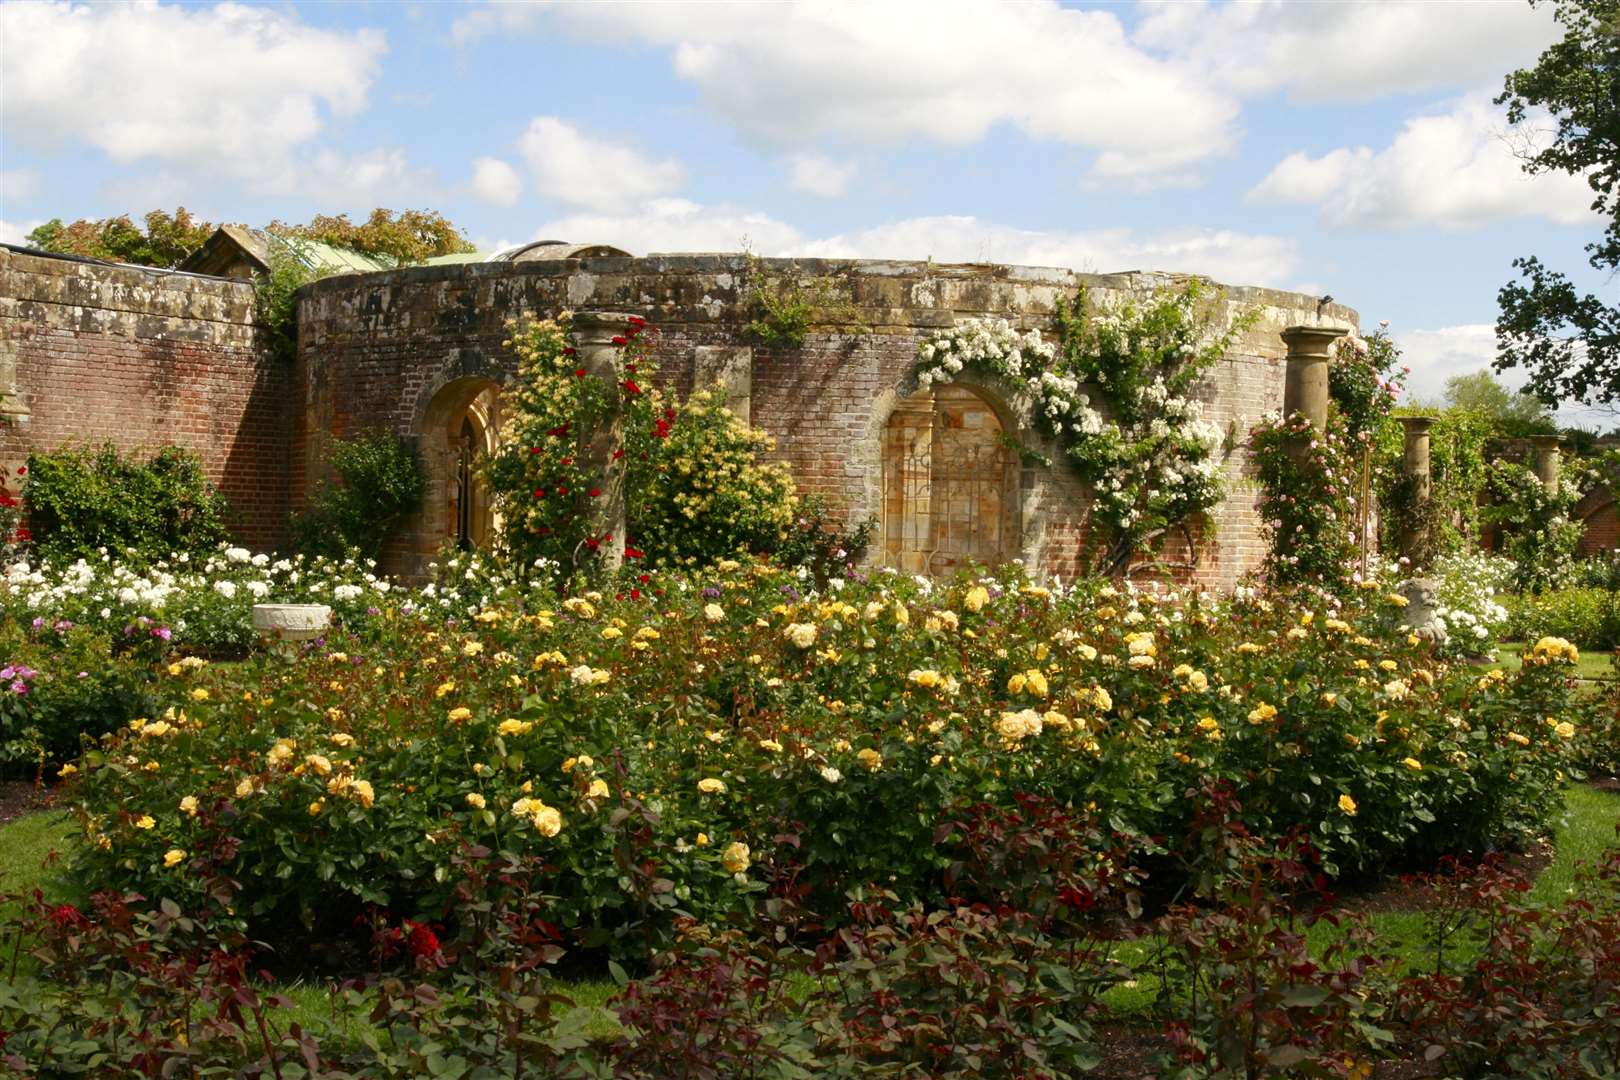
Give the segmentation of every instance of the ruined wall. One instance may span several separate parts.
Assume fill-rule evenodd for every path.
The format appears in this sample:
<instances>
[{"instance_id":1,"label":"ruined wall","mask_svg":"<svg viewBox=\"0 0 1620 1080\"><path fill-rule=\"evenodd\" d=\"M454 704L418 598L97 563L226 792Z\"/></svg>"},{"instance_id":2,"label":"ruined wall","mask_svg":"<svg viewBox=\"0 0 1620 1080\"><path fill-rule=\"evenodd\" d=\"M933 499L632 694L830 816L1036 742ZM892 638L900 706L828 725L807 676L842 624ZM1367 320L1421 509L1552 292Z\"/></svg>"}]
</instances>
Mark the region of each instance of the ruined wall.
<instances>
[{"instance_id":1,"label":"ruined wall","mask_svg":"<svg viewBox=\"0 0 1620 1080\"><path fill-rule=\"evenodd\" d=\"M773 434L801 489L821 494L852 520L877 515L881 498L883 428L896 403L916 389L911 373L917 341L932 331L968 317L990 315L1049 331L1054 303L1084 283L1096 303L1109 304L1176 280L1164 274L1084 275L1062 270L901 262L765 261L752 267L742 256L670 256L641 258L583 258L544 263L469 264L325 279L300 293L295 492L318 476L327 440L377 423L420 436L443 402L510 379L515 361L501 346L507 318L597 308L644 315L658 327L662 380L685 392L696 368L736 365L737 348L750 346L744 334L750 271L827 278L838 283L841 319L861 330L814 332L798 348L751 348L744 368L752 422ZM1279 332L1296 324L1355 325L1354 311L1298 294L1239 287L1226 292L1228 313L1257 308L1261 317L1207 380L1207 415L1231 431L1225 462L1230 496L1217 511L1215 536L1201 554L1194 578L1213 586L1229 586L1257 564L1264 551L1255 510L1257 493L1244 446L1249 425L1282 403L1285 347ZM1061 463L1052 468L1024 466L1018 485L1018 523L1025 560L1049 573L1073 577L1085 506L1077 485ZM445 537L436 502L392 555L399 569L416 570Z\"/></svg>"},{"instance_id":2,"label":"ruined wall","mask_svg":"<svg viewBox=\"0 0 1620 1080\"><path fill-rule=\"evenodd\" d=\"M170 443L195 451L233 507L233 532L246 544L268 548L280 541L287 510L287 449L292 432L290 366L273 361L259 348L253 324L254 296L250 283L38 255L0 246L0 415L0 450L0 461L15 471L31 451L50 451L67 445L112 441L125 451L147 451Z\"/></svg>"}]
</instances>

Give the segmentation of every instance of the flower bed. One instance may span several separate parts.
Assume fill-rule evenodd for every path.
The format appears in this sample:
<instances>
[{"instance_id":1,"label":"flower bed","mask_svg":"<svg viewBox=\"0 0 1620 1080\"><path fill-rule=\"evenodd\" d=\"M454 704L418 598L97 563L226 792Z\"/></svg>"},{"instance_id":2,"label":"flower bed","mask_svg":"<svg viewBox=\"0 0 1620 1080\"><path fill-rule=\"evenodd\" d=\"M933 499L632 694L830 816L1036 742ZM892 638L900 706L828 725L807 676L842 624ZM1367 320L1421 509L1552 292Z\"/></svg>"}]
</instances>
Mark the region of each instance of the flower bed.
<instances>
[{"instance_id":1,"label":"flower bed","mask_svg":"<svg viewBox=\"0 0 1620 1080\"><path fill-rule=\"evenodd\" d=\"M544 859L550 918L591 944L640 950L665 939L680 912L708 922L750 908L791 878L812 909L834 917L848 888L873 882L907 900L939 901L962 860L960 818L971 807L1011 809L1027 798L1048 799L1094 822L1098 852L1129 845L1168 867L1171 848L1196 877L1219 876L1220 845L1188 846L1195 791L1225 782L1241 792L1243 825L1260 836L1309 835L1332 874L1371 872L1398 860L1519 841L1547 827L1570 738L1569 646L1548 640L1511 676L1440 662L1417 639L1387 631L1391 609L1382 590L1368 588L1342 604L1319 597L1208 599L1121 593L1095 584L1057 595L1012 575L940 586L883 573L801 597L802 580L769 568L725 563L708 579L650 578L616 595L589 594L562 601L462 571L476 597L386 606L364 621L364 636L335 636L292 662L263 657L230 667L178 660L161 669L158 706L87 755L67 796L88 838L78 867L92 885L192 900L219 874L242 883L238 912L264 933L296 920L339 934L369 905L426 918L444 909L456 854L468 843Z\"/></svg>"}]
</instances>

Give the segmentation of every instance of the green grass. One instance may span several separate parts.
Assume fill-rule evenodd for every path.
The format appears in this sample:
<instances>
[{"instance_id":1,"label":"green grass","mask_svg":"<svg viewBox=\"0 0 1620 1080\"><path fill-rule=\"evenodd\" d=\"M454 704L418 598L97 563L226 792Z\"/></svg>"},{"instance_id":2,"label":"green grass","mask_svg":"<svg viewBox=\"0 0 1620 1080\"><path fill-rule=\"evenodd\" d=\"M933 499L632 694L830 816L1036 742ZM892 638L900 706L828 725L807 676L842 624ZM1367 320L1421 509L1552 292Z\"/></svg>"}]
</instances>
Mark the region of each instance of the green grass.
<instances>
[{"instance_id":1,"label":"green grass","mask_svg":"<svg viewBox=\"0 0 1620 1080\"><path fill-rule=\"evenodd\" d=\"M59 868L46 864L55 851L65 851L73 834L72 824L67 814L60 811L45 811L27 815L0 827L0 892L24 892L39 886L50 895L71 896L72 891L62 878Z\"/></svg>"},{"instance_id":2,"label":"green grass","mask_svg":"<svg viewBox=\"0 0 1620 1080\"><path fill-rule=\"evenodd\" d=\"M1608 651L1582 649L1574 672L1578 678L1590 680L1610 680L1615 678ZM1496 643L1490 665L1512 673L1518 671L1522 665L1520 654L1526 646L1521 642L1504 641Z\"/></svg>"}]
</instances>

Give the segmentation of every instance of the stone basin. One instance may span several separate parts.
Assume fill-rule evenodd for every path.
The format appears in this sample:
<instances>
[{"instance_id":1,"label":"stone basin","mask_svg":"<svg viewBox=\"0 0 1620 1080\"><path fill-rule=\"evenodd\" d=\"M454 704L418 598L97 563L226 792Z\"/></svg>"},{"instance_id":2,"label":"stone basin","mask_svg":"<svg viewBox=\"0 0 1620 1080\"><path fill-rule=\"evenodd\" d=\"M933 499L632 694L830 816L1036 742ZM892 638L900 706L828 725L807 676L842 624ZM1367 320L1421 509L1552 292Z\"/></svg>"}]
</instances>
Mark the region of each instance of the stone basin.
<instances>
[{"instance_id":1,"label":"stone basin","mask_svg":"<svg viewBox=\"0 0 1620 1080\"><path fill-rule=\"evenodd\" d=\"M296 653L302 643L321 637L329 627L331 611L329 606L316 604L259 604L252 607L252 622L254 629L280 652L290 655Z\"/></svg>"}]
</instances>

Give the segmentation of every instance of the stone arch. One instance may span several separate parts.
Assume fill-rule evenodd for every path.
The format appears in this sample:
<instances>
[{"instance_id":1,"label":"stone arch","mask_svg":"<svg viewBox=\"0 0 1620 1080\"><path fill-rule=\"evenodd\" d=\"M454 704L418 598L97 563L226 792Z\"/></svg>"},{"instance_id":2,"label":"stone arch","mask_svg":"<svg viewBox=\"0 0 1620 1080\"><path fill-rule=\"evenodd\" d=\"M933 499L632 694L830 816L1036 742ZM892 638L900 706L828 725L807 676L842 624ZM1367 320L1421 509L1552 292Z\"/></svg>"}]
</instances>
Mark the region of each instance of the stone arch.
<instances>
[{"instance_id":1,"label":"stone arch","mask_svg":"<svg viewBox=\"0 0 1620 1080\"><path fill-rule=\"evenodd\" d=\"M423 507L408 532L404 573L417 575L446 546L473 549L487 546L498 525L489 489L476 467L479 460L494 452L500 424L500 383L484 376L464 376L448 381L436 389L418 414L414 429L427 481Z\"/></svg>"},{"instance_id":2,"label":"stone arch","mask_svg":"<svg viewBox=\"0 0 1620 1080\"><path fill-rule=\"evenodd\" d=\"M920 390L887 403L878 441L879 474L877 561L905 572L940 576L971 564L996 565L1023 554L1022 471L1014 445L1019 430L1014 413L994 395L963 380Z\"/></svg>"}]
</instances>

